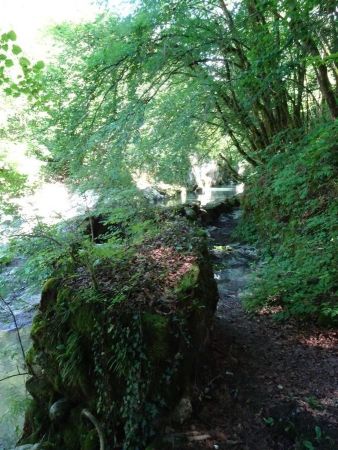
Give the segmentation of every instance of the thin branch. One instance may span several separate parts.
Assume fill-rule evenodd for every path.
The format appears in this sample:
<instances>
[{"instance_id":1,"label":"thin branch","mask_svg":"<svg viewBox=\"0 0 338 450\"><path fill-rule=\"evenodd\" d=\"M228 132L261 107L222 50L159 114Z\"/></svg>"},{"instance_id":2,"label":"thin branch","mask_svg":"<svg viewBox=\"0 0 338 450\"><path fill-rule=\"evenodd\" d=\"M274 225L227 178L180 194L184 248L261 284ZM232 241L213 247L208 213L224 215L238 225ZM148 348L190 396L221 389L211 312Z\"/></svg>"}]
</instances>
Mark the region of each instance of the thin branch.
<instances>
[{"instance_id":1,"label":"thin branch","mask_svg":"<svg viewBox=\"0 0 338 450\"><path fill-rule=\"evenodd\" d=\"M14 234L10 236L13 237L22 237L39 238L43 238L51 241L52 242L53 242L59 246L63 247L64 244L56 239L52 237L42 233L37 233L39 234Z\"/></svg>"},{"instance_id":2,"label":"thin branch","mask_svg":"<svg viewBox=\"0 0 338 450\"><path fill-rule=\"evenodd\" d=\"M19 343L24 361L26 361L26 356L22 341L19 329L15 315L11 307L1 295L0 294L0 299L1 301L6 307L9 311L13 319L16 331L18 337Z\"/></svg>"},{"instance_id":3,"label":"thin branch","mask_svg":"<svg viewBox=\"0 0 338 450\"><path fill-rule=\"evenodd\" d=\"M0 379L0 382L5 381L5 380L13 378L18 376L31 375L27 372L23 372L19 373L8 376L5 377Z\"/></svg>"},{"instance_id":4,"label":"thin branch","mask_svg":"<svg viewBox=\"0 0 338 450\"><path fill-rule=\"evenodd\" d=\"M239 174L237 172L231 165L227 158L221 153L219 153L220 158L224 161L229 172L236 182L243 182L244 180L244 178Z\"/></svg>"}]
</instances>

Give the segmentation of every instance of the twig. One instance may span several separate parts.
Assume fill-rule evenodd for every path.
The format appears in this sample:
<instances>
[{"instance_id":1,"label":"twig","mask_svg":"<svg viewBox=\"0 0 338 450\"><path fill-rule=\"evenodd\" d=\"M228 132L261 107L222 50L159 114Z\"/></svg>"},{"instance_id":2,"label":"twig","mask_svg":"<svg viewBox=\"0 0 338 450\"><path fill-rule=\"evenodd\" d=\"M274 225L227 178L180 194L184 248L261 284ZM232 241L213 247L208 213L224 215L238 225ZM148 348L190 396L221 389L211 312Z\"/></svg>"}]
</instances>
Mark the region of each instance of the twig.
<instances>
[{"instance_id":1,"label":"twig","mask_svg":"<svg viewBox=\"0 0 338 450\"><path fill-rule=\"evenodd\" d=\"M22 341L19 329L15 315L11 307L1 295L0 294L0 299L2 303L6 306L10 313L13 319L15 326L16 331L18 338L21 350L24 361L26 361L26 356Z\"/></svg>"},{"instance_id":2,"label":"twig","mask_svg":"<svg viewBox=\"0 0 338 450\"><path fill-rule=\"evenodd\" d=\"M52 242L53 242L59 246L63 247L63 243L52 237L42 233L37 233L39 234L14 234L10 236L15 237L24 237L37 238L41 238L49 240Z\"/></svg>"},{"instance_id":3,"label":"twig","mask_svg":"<svg viewBox=\"0 0 338 450\"><path fill-rule=\"evenodd\" d=\"M27 372L21 372L23 373L19 373L8 376L5 377L0 379L0 383L1 382L14 377L26 375L31 375Z\"/></svg>"}]
</instances>

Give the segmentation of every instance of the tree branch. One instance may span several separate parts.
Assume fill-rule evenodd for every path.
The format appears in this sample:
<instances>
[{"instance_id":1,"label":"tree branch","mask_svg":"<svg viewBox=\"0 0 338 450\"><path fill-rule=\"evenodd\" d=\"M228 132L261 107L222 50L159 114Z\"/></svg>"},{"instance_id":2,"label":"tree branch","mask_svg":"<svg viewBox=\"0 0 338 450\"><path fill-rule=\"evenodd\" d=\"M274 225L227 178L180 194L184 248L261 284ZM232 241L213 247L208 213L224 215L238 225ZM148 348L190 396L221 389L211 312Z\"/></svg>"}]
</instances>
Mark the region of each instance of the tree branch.
<instances>
[{"instance_id":1,"label":"tree branch","mask_svg":"<svg viewBox=\"0 0 338 450\"><path fill-rule=\"evenodd\" d=\"M0 295L0 300L5 306L9 311L13 319L16 331L18 338L21 351L24 361L26 361L26 357L25 352L22 341L19 329L15 315L11 307L7 301Z\"/></svg>"},{"instance_id":2,"label":"tree branch","mask_svg":"<svg viewBox=\"0 0 338 450\"><path fill-rule=\"evenodd\" d=\"M21 372L16 374L10 375L0 379L0 382L19 376L30 375L28 372Z\"/></svg>"}]
</instances>

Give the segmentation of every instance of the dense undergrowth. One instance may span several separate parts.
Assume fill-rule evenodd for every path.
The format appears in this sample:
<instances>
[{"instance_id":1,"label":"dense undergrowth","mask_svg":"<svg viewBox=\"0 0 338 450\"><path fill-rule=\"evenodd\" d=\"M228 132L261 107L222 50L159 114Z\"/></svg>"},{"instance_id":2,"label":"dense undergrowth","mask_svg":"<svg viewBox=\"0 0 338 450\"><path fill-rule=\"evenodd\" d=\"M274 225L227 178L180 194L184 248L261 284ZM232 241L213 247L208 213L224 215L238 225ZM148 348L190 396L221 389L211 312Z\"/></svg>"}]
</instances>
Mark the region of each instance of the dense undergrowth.
<instances>
[{"instance_id":1,"label":"dense undergrowth","mask_svg":"<svg viewBox=\"0 0 338 450\"><path fill-rule=\"evenodd\" d=\"M322 325L337 323L338 319L337 289L338 285L337 272L337 215L338 211L337 198L337 123L331 122L316 126L296 144L289 144L283 151L270 156L264 167L260 168L249 178L243 202L244 214L240 234L249 240L258 242L264 257L255 274L246 303L249 309L258 309L266 305L273 307L281 317L296 316L303 319L317 319Z\"/></svg>"}]
</instances>

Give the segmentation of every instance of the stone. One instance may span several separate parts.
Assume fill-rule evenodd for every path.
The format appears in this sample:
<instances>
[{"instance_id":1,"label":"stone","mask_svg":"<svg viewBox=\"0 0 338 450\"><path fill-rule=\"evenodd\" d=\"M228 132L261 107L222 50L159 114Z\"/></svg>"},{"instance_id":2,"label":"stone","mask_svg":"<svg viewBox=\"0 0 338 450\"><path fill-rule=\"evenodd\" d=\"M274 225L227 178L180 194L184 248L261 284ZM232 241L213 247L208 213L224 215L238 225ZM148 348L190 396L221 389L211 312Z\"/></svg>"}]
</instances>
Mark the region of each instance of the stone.
<instances>
[{"instance_id":1,"label":"stone","mask_svg":"<svg viewBox=\"0 0 338 450\"><path fill-rule=\"evenodd\" d=\"M45 378L38 378L34 376L33 376L26 381L26 388L27 390L31 395L34 399L48 401L52 394L52 388L47 379Z\"/></svg>"},{"instance_id":2,"label":"stone","mask_svg":"<svg viewBox=\"0 0 338 450\"><path fill-rule=\"evenodd\" d=\"M148 187L144 189L142 189L142 192L146 199L150 200L151 201L157 201L162 200L166 197L163 195L153 187Z\"/></svg>"},{"instance_id":3,"label":"stone","mask_svg":"<svg viewBox=\"0 0 338 450\"><path fill-rule=\"evenodd\" d=\"M212 160L201 162L195 155L190 157L191 166L191 170L189 175L189 179L190 185L196 185L200 188L211 188L209 187L225 184L228 180L224 168L216 160Z\"/></svg>"},{"instance_id":4,"label":"stone","mask_svg":"<svg viewBox=\"0 0 338 450\"><path fill-rule=\"evenodd\" d=\"M70 409L70 404L68 400L64 398L63 399L59 399L59 400L52 404L49 410L49 417L51 421L55 422L59 422L63 420L67 415Z\"/></svg>"}]
</instances>

